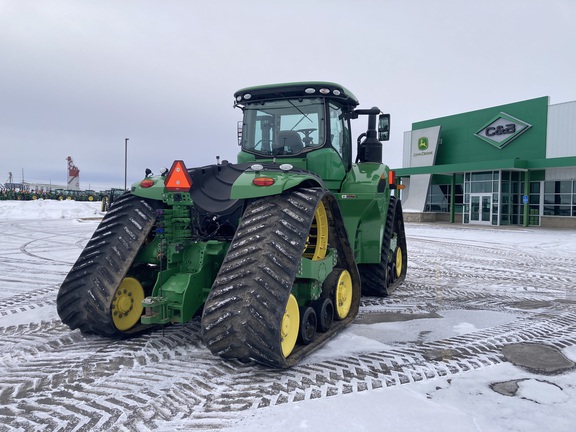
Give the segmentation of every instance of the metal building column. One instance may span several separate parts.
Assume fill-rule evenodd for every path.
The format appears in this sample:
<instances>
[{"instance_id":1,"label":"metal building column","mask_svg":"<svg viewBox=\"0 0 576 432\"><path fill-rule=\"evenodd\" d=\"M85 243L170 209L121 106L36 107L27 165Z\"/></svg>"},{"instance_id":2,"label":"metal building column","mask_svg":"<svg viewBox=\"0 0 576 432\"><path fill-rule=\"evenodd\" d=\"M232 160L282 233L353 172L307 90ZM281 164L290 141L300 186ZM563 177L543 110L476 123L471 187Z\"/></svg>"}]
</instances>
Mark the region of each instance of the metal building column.
<instances>
[{"instance_id":1,"label":"metal building column","mask_svg":"<svg viewBox=\"0 0 576 432\"><path fill-rule=\"evenodd\" d=\"M524 174L524 195L528 198L526 203L523 204L523 226L525 227L529 226L529 206L530 184L530 172L528 169Z\"/></svg>"},{"instance_id":2,"label":"metal building column","mask_svg":"<svg viewBox=\"0 0 576 432\"><path fill-rule=\"evenodd\" d=\"M450 206L450 223L454 223L455 221L455 188L456 178L455 180L456 175L457 174L453 173L451 179L451 185Z\"/></svg>"}]
</instances>

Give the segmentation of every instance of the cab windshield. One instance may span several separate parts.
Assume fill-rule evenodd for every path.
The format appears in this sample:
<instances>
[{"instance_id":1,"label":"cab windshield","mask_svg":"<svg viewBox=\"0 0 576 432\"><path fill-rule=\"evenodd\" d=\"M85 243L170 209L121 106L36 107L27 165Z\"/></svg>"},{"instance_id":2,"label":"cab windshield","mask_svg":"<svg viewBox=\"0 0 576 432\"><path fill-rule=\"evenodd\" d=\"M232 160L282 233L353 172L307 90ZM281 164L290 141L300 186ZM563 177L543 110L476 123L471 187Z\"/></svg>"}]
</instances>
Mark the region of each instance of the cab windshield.
<instances>
[{"instance_id":1,"label":"cab windshield","mask_svg":"<svg viewBox=\"0 0 576 432\"><path fill-rule=\"evenodd\" d=\"M253 153L269 156L281 156L294 155L302 152L307 149L321 147L324 143L324 101L319 98L305 98L258 102L255 102L244 107L244 115L241 146L243 150Z\"/></svg>"}]
</instances>

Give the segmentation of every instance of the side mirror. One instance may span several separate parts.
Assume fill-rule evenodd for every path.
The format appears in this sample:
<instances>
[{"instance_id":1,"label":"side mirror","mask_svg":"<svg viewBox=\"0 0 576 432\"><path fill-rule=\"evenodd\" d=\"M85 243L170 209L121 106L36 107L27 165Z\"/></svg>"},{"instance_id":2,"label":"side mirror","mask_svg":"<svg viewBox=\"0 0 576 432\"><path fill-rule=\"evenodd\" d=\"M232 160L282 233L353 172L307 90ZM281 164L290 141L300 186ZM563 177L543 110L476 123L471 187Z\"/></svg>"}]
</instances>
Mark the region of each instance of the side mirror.
<instances>
[{"instance_id":1,"label":"side mirror","mask_svg":"<svg viewBox=\"0 0 576 432\"><path fill-rule=\"evenodd\" d=\"M388 141L389 139L390 127L390 114L380 114L378 120L378 140L381 141Z\"/></svg>"}]
</instances>

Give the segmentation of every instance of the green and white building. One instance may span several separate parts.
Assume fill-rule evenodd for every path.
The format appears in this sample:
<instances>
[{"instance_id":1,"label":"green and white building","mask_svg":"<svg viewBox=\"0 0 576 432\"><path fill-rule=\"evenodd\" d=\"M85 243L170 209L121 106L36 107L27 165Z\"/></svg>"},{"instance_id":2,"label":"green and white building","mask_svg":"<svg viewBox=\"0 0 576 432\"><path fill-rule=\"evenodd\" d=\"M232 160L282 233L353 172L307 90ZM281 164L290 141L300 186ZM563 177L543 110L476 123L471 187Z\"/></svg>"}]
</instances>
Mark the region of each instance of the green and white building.
<instances>
[{"instance_id":1,"label":"green and white building","mask_svg":"<svg viewBox=\"0 0 576 432\"><path fill-rule=\"evenodd\" d=\"M412 130L404 134L403 168L395 171L405 186L402 197L406 220L425 221L446 221L468 224L542 226L576 228L576 102L549 105L549 96L440 118L413 123Z\"/></svg>"}]
</instances>

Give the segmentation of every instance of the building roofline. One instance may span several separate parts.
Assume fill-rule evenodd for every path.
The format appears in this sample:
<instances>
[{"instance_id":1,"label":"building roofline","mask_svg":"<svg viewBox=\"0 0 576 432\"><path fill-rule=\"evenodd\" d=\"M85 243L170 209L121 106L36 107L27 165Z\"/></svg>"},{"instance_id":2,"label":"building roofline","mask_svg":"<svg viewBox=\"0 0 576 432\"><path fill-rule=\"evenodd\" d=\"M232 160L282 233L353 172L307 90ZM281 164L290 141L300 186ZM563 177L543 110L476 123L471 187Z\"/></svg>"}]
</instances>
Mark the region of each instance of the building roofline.
<instances>
[{"instance_id":1,"label":"building roofline","mask_svg":"<svg viewBox=\"0 0 576 432\"><path fill-rule=\"evenodd\" d=\"M576 157L557 157L559 158L525 160L526 159L511 159L503 160L483 161L466 163L452 164L418 167L395 169L396 177L409 177L410 175L425 174L453 174L466 172L479 171L512 170L522 171L533 170L540 170L552 168L557 168L572 167L576 166Z\"/></svg>"}]
</instances>

